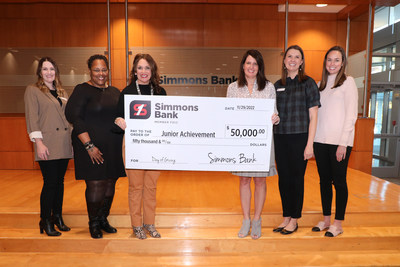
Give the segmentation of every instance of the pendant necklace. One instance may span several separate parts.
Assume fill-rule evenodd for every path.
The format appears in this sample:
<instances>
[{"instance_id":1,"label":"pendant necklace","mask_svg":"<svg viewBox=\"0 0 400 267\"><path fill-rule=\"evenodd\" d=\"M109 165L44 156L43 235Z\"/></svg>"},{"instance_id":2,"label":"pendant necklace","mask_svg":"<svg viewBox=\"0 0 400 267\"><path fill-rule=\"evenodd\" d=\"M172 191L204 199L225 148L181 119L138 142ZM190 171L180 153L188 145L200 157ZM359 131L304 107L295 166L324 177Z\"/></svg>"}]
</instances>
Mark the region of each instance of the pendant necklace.
<instances>
[{"instance_id":1,"label":"pendant necklace","mask_svg":"<svg viewBox=\"0 0 400 267\"><path fill-rule=\"evenodd\" d=\"M138 95L141 95L141 91L137 80L135 81L136 83L136 87L137 89ZM154 93L153 86L150 84L151 95L155 94Z\"/></svg>"}]
</instances>

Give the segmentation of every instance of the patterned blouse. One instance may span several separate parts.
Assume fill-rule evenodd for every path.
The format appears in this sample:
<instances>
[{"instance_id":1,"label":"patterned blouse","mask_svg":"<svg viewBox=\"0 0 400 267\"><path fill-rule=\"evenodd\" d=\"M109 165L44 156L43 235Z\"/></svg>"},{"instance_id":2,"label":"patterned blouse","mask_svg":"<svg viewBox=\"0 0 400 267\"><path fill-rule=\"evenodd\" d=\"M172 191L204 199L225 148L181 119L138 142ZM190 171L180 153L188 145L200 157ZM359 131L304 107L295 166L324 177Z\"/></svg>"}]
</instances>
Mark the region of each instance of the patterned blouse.
<instances>
[{"instance_id":1,"label":"patterned blouse","mask_svg":"<svg viewBox=\"0 0 400 267\"><path fill-rule=\"evenodd\" d=\"M254 98L275 99L276 95L274 86L271 82L267 82L265 87L262 91L258 90L258 86L256 82L254 83L253 90L251 94L250 93L247 86L242 87L238 87L237 81L230 84L227 91L227 97L238 98ZM273 139L272 139L270 159L270 168L268 172L247 171L239 171L233 172L231 173L238 176L247 177L264 177L273 176L277 174L276 165L275 167L274 146ZM274 112L278 113L276 106L276 101L274 107Z\"/></svg>"},{"instance_id":2,"label":"patterned blouse","mask_svg":"<svg viewBox=\"0 0 400 267\"><path fill-rule=\"evenodd\" d=\"M227 97L238 98L255 98L274 99L276 98L276 94L274 85L270 82L268 81L264 89L260 91L258 87L256 80L253 87L253 90L251 94L250 93L247 86L242 87L238 87L238 84L236 80L235 82L231 83L228 88L227 91ZM274 111L275 109L275 113L278 113L275 103Z\"/></svg>"}]
</instances>

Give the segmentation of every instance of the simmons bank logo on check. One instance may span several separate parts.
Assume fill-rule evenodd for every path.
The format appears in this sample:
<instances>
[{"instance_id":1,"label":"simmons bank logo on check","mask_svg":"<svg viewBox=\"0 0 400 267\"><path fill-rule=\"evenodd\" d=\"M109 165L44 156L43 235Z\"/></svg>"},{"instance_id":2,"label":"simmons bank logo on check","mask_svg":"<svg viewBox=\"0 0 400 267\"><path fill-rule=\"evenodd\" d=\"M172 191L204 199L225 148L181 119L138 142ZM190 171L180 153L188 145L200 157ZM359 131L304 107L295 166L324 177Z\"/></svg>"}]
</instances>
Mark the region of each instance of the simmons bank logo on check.
<instances>
[{"instance_id":1,"label":"simmons bank logo on check","mask_svg":"<svg viewBox=\"0 0 400 267\"><path fill-rule=\"evenodd\" d=\"M155 109L154 114L154 118L173 119L178 119L179 112L187 112L193 111L195 112L199 110L199 107L196 105L185 105L173 104L155 103L154 108ZM151 114L151 101L135 100L130 103L130 119L148 119Z\"/></svg>"},{"instance_id":2,"label":"simmons bank logo on check","mask_svg":"<svg viewBox=\"0 0 400 267\"><path fill-rule=\"evenodd\" d=\"M133 119L147 119L150 117L151 113L151 101L139 100L135 100L130 103L130 118Z\"/></svg>"}]
</instances>

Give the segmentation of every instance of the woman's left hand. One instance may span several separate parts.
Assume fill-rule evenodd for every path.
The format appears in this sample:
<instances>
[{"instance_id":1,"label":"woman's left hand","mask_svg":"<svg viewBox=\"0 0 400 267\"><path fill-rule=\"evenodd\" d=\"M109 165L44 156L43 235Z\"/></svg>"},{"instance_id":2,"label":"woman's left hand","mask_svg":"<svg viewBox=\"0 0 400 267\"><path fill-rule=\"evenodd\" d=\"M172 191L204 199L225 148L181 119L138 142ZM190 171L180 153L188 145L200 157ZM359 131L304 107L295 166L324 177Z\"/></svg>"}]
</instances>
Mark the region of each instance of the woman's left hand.
<instances>
[{"instance_id":1,"label":"woman's left hand","mask_svg":"<svg viewBox=\"0 0 400 267\"><path fill-rule=\"evenodd\" d=\"M125 130L127 126L126 124L126 120L125 122L124 118L119 117L115 119L114 123L118 126L123 130Z\"/></svg>"},{"instance_id":2,"label":"woman's left hand","mask_svg":"<svg viewBox=\"0 0 400 267\"><path fill-rule=\"evenodd\" d=\"M98 164L103 164L104 160L105 159L101 156L103 155L99 149L95 146L87 150L87 151L91 160L93 164L97 163Z\"/></svg>"},{"instance_id":3,"label":"woman's left hand","mask_svg":"<svg viewBox=\"0 0 400 267\"><path fill-rule=\"evenodd\" d=\"M307 145L304 151L304 160L307 160L313 157L314 157L313 148L313 146L311 145Z\"/></svg>"},{"instance_id":4,"label":"woman's left hand","mask_svg":"<svg viewBox=\"0 0 400 267\"><path fill-rule=\"evenodd\" d=\"M338 162L339 162L345 159L346 155L346 147L344 146L338 146L336 153L336 157Z\"/></svg>"},{"instance_id":5,"label":"woman's left hand","mask_svg":"<svg viewBox=\"0 0 400 267\"><path fill-rule=\"evenodd\" d=\"M274 125L275 125L279 124L280 120L280 118L277 113L274 113L271 118L273 126Z\"/></svg>"}]
</instances>

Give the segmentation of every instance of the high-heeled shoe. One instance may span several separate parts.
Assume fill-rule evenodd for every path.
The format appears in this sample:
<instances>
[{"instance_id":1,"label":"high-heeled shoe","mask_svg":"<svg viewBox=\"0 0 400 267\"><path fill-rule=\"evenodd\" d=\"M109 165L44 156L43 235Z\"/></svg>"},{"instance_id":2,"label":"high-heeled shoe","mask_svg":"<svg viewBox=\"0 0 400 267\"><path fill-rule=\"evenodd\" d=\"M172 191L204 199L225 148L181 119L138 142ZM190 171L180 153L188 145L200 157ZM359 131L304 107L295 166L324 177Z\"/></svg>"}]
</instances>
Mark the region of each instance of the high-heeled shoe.
<instances>
[{"instance_id":1,"label":"high-heeled shoe","mask_svg":"<svg viewBox=\"0 0 400 267\"><path fill-rule=\"evenodd\" d=\"M139 226L137 227L133 227L133 231L135 235L138 239L145 239L147 238L146 234L143 229L143 227Z\"/></svg>"},{"instance_id":2,"label":"high-heeled shoe","mask_svg":"<svg viewBox=\"0 0 400 267\"><path fill-rule=\"evenodd\" d=\"M41 219L41 220L39 223L40 233L43 234L43 232L47 232L45 233L49 236L59 236L62 234L56 230L55 230L53 222L49 219Z\"/></svg>"},{"instance_id":3,"label":"high-heeled shoe","mask_svg":"<svg viewBox=\"0 0 400 267\"><path fill-rule=\"evenodd\" d=\"M261 236L261 218L258 220L253 220L251 224L251 238L255 240L255 239L259 239Z\"/></svg>"},{"instance_id":4,"label":"high-heeled shoe","mask_svg":"<svg viewBox=\"0 0 400 267\"><path fill-rule=\"evenodd\" d=\"M151 237L156 238L161 238L161 235L160 234L156 229L154 224L143 224L143 228L148 232Z\"/></svg>"},{"instance_id":5,"label":"high-heeled shoe","mask_svg":"<svg viewBox=\"0 0 400 267\"><path fill-rule=\"evenodd\" d=\"M238 233L238 237L240 238L244 238L244 237L248 236L248 235L250 231L250 221L251 223L250 219L243 219L241 228Z\"/></svg>"},{"instance_id":6,"label":"high-heeled shoe","mask_svg":"<svg viewBox=\"0 0 400 267\"><path fill-rule=\"evenodd\" d=\"M61 214L53 214L52 219L53 222L57 227L60 231L69 231L72 229L66 225L65 224L64 222Z\"/></svg>"},{"instance_id":7,"label":"high-heeled shoe","mask_svg":"<svg viewBox=\"0 0 400 267\"><path fill-rule=\"evenodd\" d=\"M298 225L296 222L296 226L294 230L290 231L286 229L283 229L280 233L284 235L288 235L293 233L297 231L298 229Z\"/></svg>"}]
</instances>

